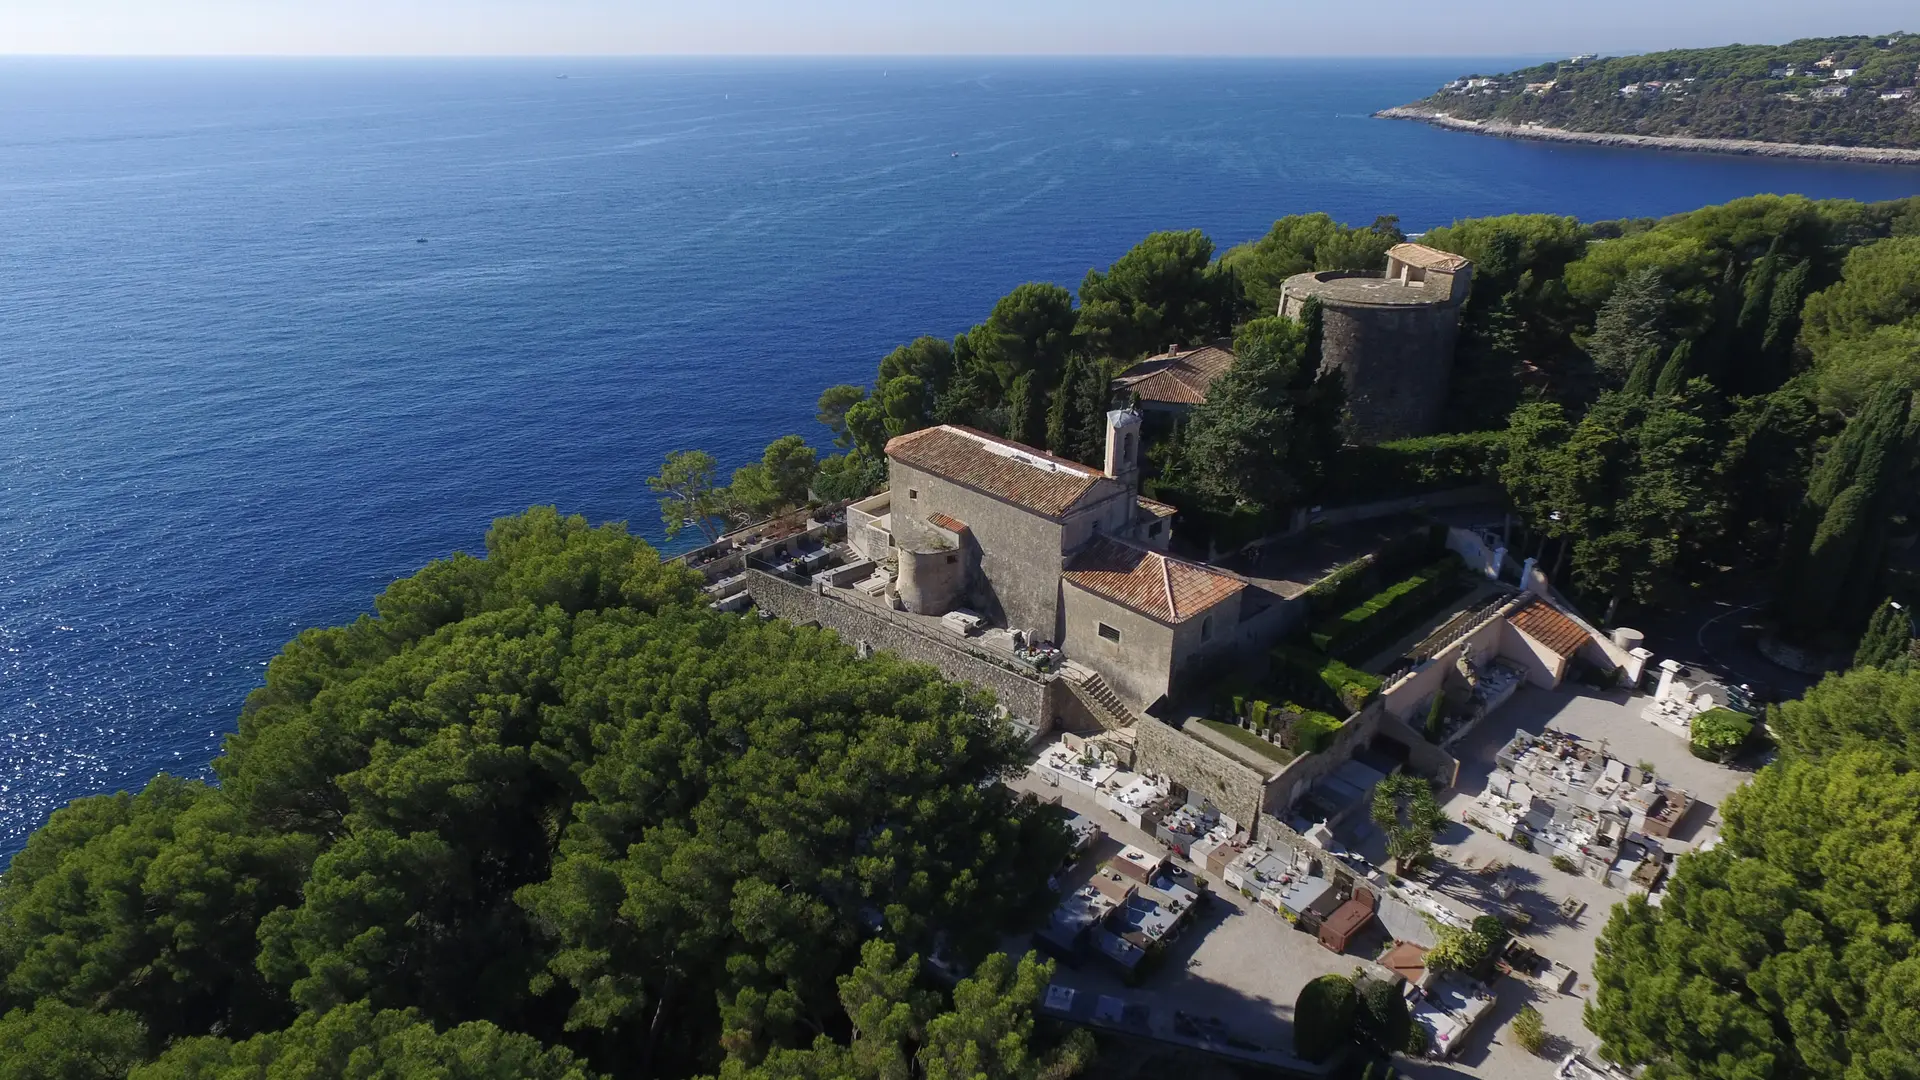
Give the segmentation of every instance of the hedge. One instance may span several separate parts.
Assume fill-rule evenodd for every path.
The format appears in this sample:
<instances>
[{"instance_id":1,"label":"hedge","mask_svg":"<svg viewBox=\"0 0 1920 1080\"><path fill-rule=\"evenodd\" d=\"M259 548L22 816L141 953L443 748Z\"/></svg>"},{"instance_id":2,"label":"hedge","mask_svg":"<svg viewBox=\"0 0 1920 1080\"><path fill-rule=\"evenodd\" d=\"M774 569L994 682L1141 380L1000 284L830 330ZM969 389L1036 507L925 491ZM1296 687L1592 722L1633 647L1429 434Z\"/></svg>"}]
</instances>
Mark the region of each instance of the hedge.
<instances>
[{"instance_id":1,"label":"hedge","mask_svg":"<svg viewBox=\"0 0 1920 1080\"><path fill-rule=\"evenodd\" d=\"M1369 554L1339 567L1311 586L1304 595L1314 616L1319 616L1353 607L1368 590L1369 572L1375 559Z\"/></svg>"},{"instance_id":2,"label":"hedge","mask_svg":"<svg viewBox=\"0 0 1920 1080\"><path fill-rule=\"evenodd\" d=\"M1407 439L1370 446L1347 447L1337 455L1331 467L1327 488L1345 502L1367 502L1495 482L1504 451L1503 429Z\"/></svg>"},{"instance_id":3,"label":"hedge","mask_svg":"<svg viewBox=\"0 0 1920 1080\"><path fill-rule=\"evenodd\" d=\"M1461 564L1457 556L1450 553L1447 557L1427 567L1420 572L1376 594L1363 604L1324 622L1312 632L1311 639L1317 647L1337 658L1352 658L1382 643L1393 633L1401 632L1410 615L1420 612L1458 576Z\"/></svg>"},{"instance_id":4,"label":"hedge","mask_svg":"<svg viewBox=\"0 0 1920 1080\"><path fill-rule=\"evenodd\" d=\"M1328 746L1343 727L1343 721L1325 713L1309 709L1302 709L1292 728L1295 749L1301 754L1321 752Z\"/></svg>"},{"instance_id":5,"label":"hedge","mask_svg":"<svg viewBox=\"0 0 1920 1080\"><path fill-rule=\"evenodd\" d=\"M1271 678L1277 687L1293 699L1329 712L1338 710L1345 716L1360 711L1383 687L1381 679L1323 654L1301 648L1283 645L1272 650Z\"/></svg>"}]
</instances>

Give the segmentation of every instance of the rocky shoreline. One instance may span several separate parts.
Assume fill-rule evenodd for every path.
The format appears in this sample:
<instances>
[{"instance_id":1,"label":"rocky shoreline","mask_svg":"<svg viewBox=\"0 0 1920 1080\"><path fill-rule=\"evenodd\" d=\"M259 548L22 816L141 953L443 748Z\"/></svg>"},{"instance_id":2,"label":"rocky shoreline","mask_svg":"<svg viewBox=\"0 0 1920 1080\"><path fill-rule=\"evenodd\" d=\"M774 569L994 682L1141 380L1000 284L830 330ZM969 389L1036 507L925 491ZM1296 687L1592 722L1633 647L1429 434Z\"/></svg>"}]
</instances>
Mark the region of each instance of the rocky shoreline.
<instances>
[{"instance_id":1,"label":"rocky shoreline","mask_svg":"<svg viewBox=\"0 0 1920 1080\"><path fill-rule=\"evenodd\" d=\"M1540 126L1518 125L1496 120L1482 121L1460 119L1444 113L1409 107L1396 107L1377 111L1374 116L1380 118L1415 120L1440 127L1500 137L1617 146L1807 159L1838 160L1879 164L1920 165L1920 149L1856 147L1832 145L1779 143L1751 140L1657 136L1584 132Z\"/></svg>"}]
</instances>

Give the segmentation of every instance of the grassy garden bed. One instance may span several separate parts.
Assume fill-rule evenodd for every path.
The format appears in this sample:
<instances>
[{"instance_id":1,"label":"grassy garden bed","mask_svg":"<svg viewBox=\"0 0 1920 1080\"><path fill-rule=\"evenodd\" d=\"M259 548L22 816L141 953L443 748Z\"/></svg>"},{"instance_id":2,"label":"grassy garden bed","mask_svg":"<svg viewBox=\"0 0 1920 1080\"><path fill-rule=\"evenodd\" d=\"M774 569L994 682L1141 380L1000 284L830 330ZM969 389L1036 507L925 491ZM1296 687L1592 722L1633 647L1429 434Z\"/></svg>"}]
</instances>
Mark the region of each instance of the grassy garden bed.
<instances>
[{"instance_id":1,"label":"grassy garden bed","mask_svg":"<svg viewBox=\"0 0 1920 1080\"><path fill-rule=\"evenodd\" d=\"M1198 722L1215 732L1225 736L1242 745L1281 765L1289 764L1297 755L1291 751L1261 736L1234 723L1201 718Z\"/></svg>"}]
</instances>

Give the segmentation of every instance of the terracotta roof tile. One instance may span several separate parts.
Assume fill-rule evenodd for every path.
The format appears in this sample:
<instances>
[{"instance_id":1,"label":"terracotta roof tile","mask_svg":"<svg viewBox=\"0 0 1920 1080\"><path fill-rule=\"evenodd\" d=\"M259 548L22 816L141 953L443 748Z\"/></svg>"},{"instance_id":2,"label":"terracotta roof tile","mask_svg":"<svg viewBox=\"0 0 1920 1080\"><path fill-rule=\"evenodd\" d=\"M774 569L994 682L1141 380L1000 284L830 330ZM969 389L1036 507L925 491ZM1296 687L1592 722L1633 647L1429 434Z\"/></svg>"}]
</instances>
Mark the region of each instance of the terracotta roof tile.
<instances>
[{"instance_id":1,"label":"terracotta roof tile","mask_svg":"<svg viewBox=\"0 0 1920 1080\"><path fill-rule=\"evenodd\" d=\"M1560 656L1570 658L1578 652L1579 648L1590 640L1587 631L1547 602L1538 600L1508 617L1508 623Z\"/></svg>"},{"instance_id":2,"label":"terracotta roof tile","mask_svg":"<svg viewBox=\"0 0 1920 1080\"><path fill-rule=\"evenodd\" d=\"M1468 260L1461 256L1416 243L1401 243L1389 249L1388 255L1410 265L1421 268L1456 272L1470 264Z\"/></svg>"},{"instance_id":3,"label":"terracotta roof tile","mask_svg":"<svg viewBox=\"0 0 1920 1080\"><path fill-rule=\"evenodd\" d=\"M1204 402L1210 384L1231 367L1235 358L1229 349L1216 345L1208 345L1194 349L1171 352L1143 360L1115 380L1116 386L1133 391L1143 400L1177 404L1199 404Z\"/></svg>"},{"instance_id":4,"label":"terracotta roof tile","mask_svg":"<svg viewBox=\"0 0 1920 1080\"><path fill-rule=\"evenodd\" d=\"M1178 514L1178 509L1171 505L1142 496L1136 496L1136 504L1139 509L1156 518L1167 518Z\"/></svg>"},{"instance_id":5,"label":"terracotta roof tile","mask_svg":"<svg viewBox=\"0 0 1920 1080\"><path fill-rule=\"evenodd\" d=\"M1165 623L1177 625L1221 603L1247 587L1244 581L1222 572L1104 537L1096 539L1069 561L1063 578L1086 590Z\"/></svg>"},{"instance_id":6,"label":"terracotta roof tile","mask_svg":"<svg viewBox=\"0 0 1920 1080\"><path fill-rule=\"evenodd\" d=\"M936 512L928 515L927 520L929 524L947 531L957 533L965 532L968 528L965 523L948 515Z\"/></svg>"},{"instance_id":7,"label":"terracotta roof tile","mask_svg":"<svg viewBox=\"0 0 1920 1080\"><path fill-rule=\"evenodd\" d=\"M1045 516L1058 517L1081 504L1107 478L1098 470L975 430L953 425L942 425L905 434L890 440L885 449L888 457L914 468L969 486Z\"/></svg>"}]
</instances>

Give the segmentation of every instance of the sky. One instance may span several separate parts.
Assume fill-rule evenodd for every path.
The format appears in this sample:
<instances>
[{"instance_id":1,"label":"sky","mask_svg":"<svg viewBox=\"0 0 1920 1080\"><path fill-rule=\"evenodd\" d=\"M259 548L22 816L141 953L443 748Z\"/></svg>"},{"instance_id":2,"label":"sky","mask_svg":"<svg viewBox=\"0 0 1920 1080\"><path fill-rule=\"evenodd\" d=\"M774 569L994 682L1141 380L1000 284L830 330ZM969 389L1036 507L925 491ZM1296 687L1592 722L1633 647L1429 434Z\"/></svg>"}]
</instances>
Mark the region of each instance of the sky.
<instances>
[{"instance_id":1,"label":"sky","mask_svg":"<svg viewBox=\"0 0 1920 1080\"><path fill-rule=\"evenodd\" d=\"M163 55L631 55L808 54L1273 55L1499 55L1626 52L1743 42L1777 42L1799 37L1920 30L1920 11L1911 0L1609 0L1597 3L1556 3L1539 0L1373 0L1357 3L1328 0L902 0L0 0L0 54Z\"/></svg>"}]
</instances>

